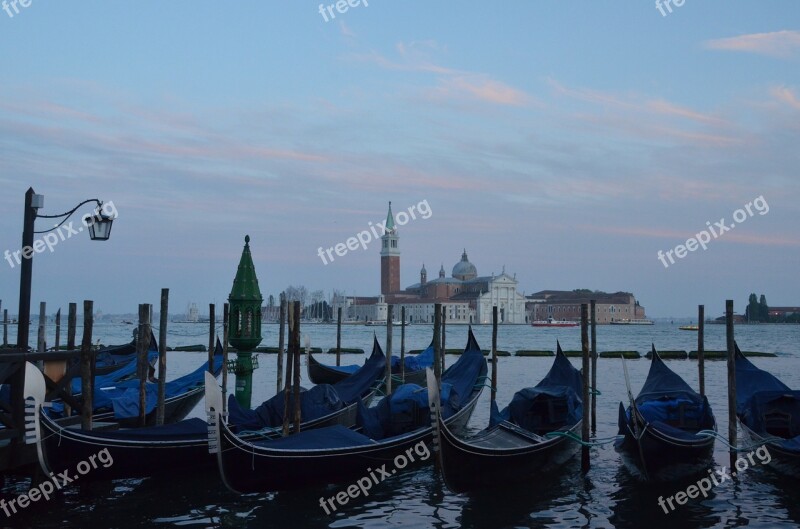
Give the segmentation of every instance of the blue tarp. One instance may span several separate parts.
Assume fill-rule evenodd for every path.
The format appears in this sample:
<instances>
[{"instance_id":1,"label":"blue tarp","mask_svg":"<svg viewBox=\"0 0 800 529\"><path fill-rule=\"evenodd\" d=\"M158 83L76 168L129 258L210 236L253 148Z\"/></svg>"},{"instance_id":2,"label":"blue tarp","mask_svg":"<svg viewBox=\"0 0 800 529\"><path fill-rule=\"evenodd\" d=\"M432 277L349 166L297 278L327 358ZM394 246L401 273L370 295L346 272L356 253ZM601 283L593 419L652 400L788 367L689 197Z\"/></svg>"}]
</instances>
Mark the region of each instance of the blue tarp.
<instances>
[{"instance_id":1,"label":"blue tarp","mask_svg":"<svg viewBox=\"0 0 800 529\"><path fill-rule=\"evenodd\" d=\"M494 425L504 421L513 423L528 431L536 432L542 430L556 430L564 426L571 426L581 420L583 412L581 395L583 382L582 375L569 361L563 353L559 344L554 362L546 376L535 387L522 389L516 393L509 405L502 411L498 411L495 403L492 410L490 424Z\"/></svg>"},{"instance_id":2,"label":"blue tarp","mask_svg":"<svg viewBox=\"0 0 800 529\"><path fill-rule=\"evenodd\" d=\"M408 372L418 371L432 366L434 359L434 347L432 342L424 351L417 355L409 355L404 358L405 371Z\"/></svg>"},{"instance_id":3,"label":"blue tarp","mask_svg":"<svg viewBox=\"0 0 800 529\"><path fill-rule=\"evenodd\" d=\"M694 432L705 429L712 429L715 424L713 413L707 399L696 392L678 375L668 368L654 349L647 378L639 394L635 400L637 408L644 419L649 423L654 423L653 427L669 423L674 427L682 423L684 428ZM631 411L629 407L625 413L624 422L620 424L620 434L624 434L627 422L631 416Z\"/></svg>"},{"instance_id":4,"label":"blue tarp","mask_svg":"<svg viewBox=\"0 0 800 529\"><path fill-rule=\"evenodd\" d=\"M431 425L428 404L428 390L414 384L404 384L395 389L392 396L383 398L374 408L359 408L358 424L372 439L383 439ZM442 377L440 392L442 416L447 419L460 409L471 394L477 384L482 384L487 372L486 362L470 328L467 347L459 359L445 371Z\"/></svg>"},{"instance_id":5,"label":"blue tarp","mask_svg":"<svg viewBox=\"0 0 800 529\"><path fill-rule=\"evenodd\" d=\"M98 409L102 403L110 402L116 419L127 419L139 417L139 380L132 380L121 383L112 389L99 390L95 392L95 405ZM165 384L165 394L167 399L176 397L196 388L204 386L204 375L208 368L207 360L195 371ZM145 396L146 401L145 412L149 413L157 406L158 388L156 383L146 383ZM218 340L214 358L214 372L217 376L222 370L222 347Z\"/></svg>"},{"instance_id":6,"label":"blue tarp","mask_svg":"<svg viewBox=\"0 0 800 529\"><path fill-rule=\"evenodd\" d=\"M363 366L352 375L334 385L321 384L300 393L302 421L308 421L318 419L356 402L367 395L376 384L385 370L385 356L375 338L372 353ZM256 430L280 426L283 421L285 402L284 392L280 392L253 410L245 409L238 405L232 395L229 399L229 421L235 431ZM290 393L290 410L294 409L293 393Z\"/></svg>"},{"instance_id":7,"label":"blue tarp","mask_svg":"<svg viewBox=\"0 0 800 529\"><path fill-rule=\"evenodd\" d=\"M800 391L792 390L772 374L758 368L745 357L736 345L736 354L737 414L742 422L759 435L771 437L775 436L786 437L786 441L774 443L785 449L800 453ZM780 432L767 424L767 414L783 418Z\"/></svg>"}]
</instances>

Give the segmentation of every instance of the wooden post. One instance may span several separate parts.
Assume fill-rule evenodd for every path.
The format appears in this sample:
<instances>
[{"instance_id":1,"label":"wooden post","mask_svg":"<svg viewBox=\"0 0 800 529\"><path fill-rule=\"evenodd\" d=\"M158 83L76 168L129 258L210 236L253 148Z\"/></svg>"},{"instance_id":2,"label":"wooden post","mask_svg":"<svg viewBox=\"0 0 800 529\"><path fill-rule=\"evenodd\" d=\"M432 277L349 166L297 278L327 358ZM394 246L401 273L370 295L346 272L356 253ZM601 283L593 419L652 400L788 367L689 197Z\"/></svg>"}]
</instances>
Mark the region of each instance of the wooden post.
<instances>
[{"instance_id":1,"label":"wooden post","mask_svg":"<svg viewBox=\"0 0 800 529\"><path fill-rule=\"evenodd\" d=\"M596 432L596 411L597 365L597 358L598 360L596 341L596 300L590 300L591 322L591 387L592 391L590 396L591 400L591 430L593 434Z\"/></svg>"},{"instance_id":2,"label":"wooden post","mask_svg":"<svg viewBox=\"0 0 800 529\"><path fill-rule=\"evenodd\" d=\"M588 407L586 404L589 400L590 362L590 354L588 314L589 306L585 303L581 305L581 332L582 352L583 400L582 439L585 443L589 441L590 429ZM590 467L590 454L588 446L583 445L581 462L582 472L587 473Z\"/></svg>"},{"instance_id":3,"label":"wooden post","mask_svg":"<svg viewBox=\"0 0 800 529\"><path fill-rule=\"evenodd\" d=\"M37 351L41 353L46 352L46 332L45 328L46 320L46 302L40 302L39 318L38 327L38 332Z\"/></svg>"},{"instance_id":4,"label":"wooden post","mask_svg":"<svg viewBox=\"0 0 800 529\"><path fill-rule=\"evenodd\" d=\"M284 393L283 435L286 436L289 432L289 417L290 411L289 407L290 395L292 384L292 369L294 364L293 360L294 346L294 334L292 330L294 327L294 308L297 302L293 301L287 304L287 316L289 332L288 341L288 347L286 353L286 371Z\"/></svg>"},{"instance_id":5,"label":"wooden post","mask_svg":"<svg viewBox=\"0 0 800 529\"><path fill-rule=\"evenodd\" d=\"M336 357L336 365L340 367L341 357L341 336L342 314L342 307L338 307L337 312L337 334Z\"/></svg>"},{"instance_id":6,"label":"wooden post","mask_svg":"<svg viewBox=\"0 0 800 529\"><path fill-rule=\"evenodd\" d=\"M402 305L401 310L401 340L400 363L400 380L404 382L405 374L405 367L404 363L405 357L405 343L406 311L406 307Z\"/></svg>"},{"instance_id":7,"label":"wooden post","mask_svg":"<svg viewBox=\"0 0 800 529\"><path fill-rule=\"evenodd\" d=\"M446 366L446 330L447 308L443 304L442 308L441 329L441 367L443 373Z\"/></svg>"},{"instance_id":8,"label":"wooden post","mask_svg":"<svg viewBox=\"0 0 800 529\"><path fill-rule=\"evenodd\" d=\"M441 384L441 372L442 374L441 365L442 365L440 357L444 355L441 349L441 335L440 337L442 311L441 310L441 303L436 303L434 313L434 327L433 331L434 353L434 372L437 384Z\"/></svg>"},{"instance_id":9,"label":"wooden post","mask_svg":"<svg viewBox=\"0 0 800 529\"><path fill-rule=\"evenodd\" d=\"M55 323L55 335L54 350L57 351L60 349L61 322L61 309L59 308L56 314Z\"/></svg>"},{"instance_id":10,"label":"wooden post","mask_svg":"<svg viewBox=\"0 0 800 529\"><path fill-rule=\"evenodd\" d=\"M392 377L391 366L392 344L393 306L390 303L387 307L386 340L386 349L385 353L386 359L386 395L390 395L392 392ZM401 381L402 384L405 381Z\"/></svg>"},{"instance_id":11,"label":"wooden post","mask_svg":"<svg viewBox=\"0 0 800 529\"><path fill-rule=\"evenodd\" d=\"M737 447L737 429L736 400L737 393L736 382L735 353L734 330L734 324L733 320L734 312L734 305L733 300L726 300L726 327L728 382L728 408L729 412L728 439L730 446ZM736 457L736 450L730 449L730 456L731 468L734 468Z\"/></svg>"},{"instance_id":12,"label":"wooden post","mask_svg":"<svg viewBox=\"0 0 800 529\"><path fill-rule=\"evenodd\" d=\"M75 349L75 344L77 321L77 303L69 303L68 312L68 321L67 344L67 350L71 351Z\"/></svg>"},{"instance_id":13,"label":"wooden post","mask_svg":"<svg viewBox=\"0 0 800 529\"><path fill-rule=\"evenodd\" d=\"M93 356L92 345L93 317L93 301L85 299L83 308L84 312L83 336L82 339L80 360L81 366L81 379L82 406L81 427L85 430L92 430L93 403L93 396L94 382L91 372L91 357ZM73 304L70 304L72 309Z\"/></svg>"},{"instance_id":14,"label":"wooden post","mask_svg":"<svg viewBox=\"0 0 800 529\"><path fill-rule=\"evenodd\" d=\"M7 309L3 309L3 345L4 347L8 346L8 311Z\"/></svg>"},{"instance_id":15,"label":"wooden post","mask_svg":"<svg viewBox=\"0 0 800 529\"><path fill-rule=\"evenodd\" d=\"M280 295L279 326L279 339L277 365L277 389L276 394L280 393L283 388L283 370L285 338L285 331L287 315L287 303L283 291Z\"/></svg>"},{"instance_id":16,"label":"wooden post","mask_svg":"<svg viewBox=\"0 0 800 529\"><path fill-rule=\"evenodd\" d=\"M497 345L498 323L498 308L496 305L492 307L492 349L491 351L492 359L491 395L490 400L493 404L496 400L497 384Z\"/></svg>"},{"instance_id":17,"label":"wooden post","mask_svg":"<svg viewBox=\"0 0 800 529\"><path fill-rule=\"evenodd\" d=\"M223 341L222 345L223 349L222 370L223 413L227 414L227 387L228 371L227 367L228 363L228 349L230 308L229 303L225 303L223 307Z\"/></svg>"},{"instance_id":18,"label":"wooden post","mask_svg":"<svg viewBox=\"0 0 800 529\"><path fill-rule=\"evenodd\" d=\"M216 342L215 339L215 304L209 304L209 336L208 359L208 369L210 373L214 374L214 354Z\"/></svg>"},{"instance_id":19,"label":"wooden post","mask_svg":"<svg viewBox=\"0 0 800 529\"><path fill-rule=\"evenodd\" d=\"M705 384L704 361L704 305L698 305L698 343L697 347L698 355L699 391L701 396L705 396Z\"/></svg>"},{"instance_id":20,"label":"wooden post","mask_svg":"<svg viewBox=\"0 0 800 529\"><path fill-rule=\"evenodd\" d=\"M294 380L293 384L294 408L294 428L296 434L300 431L301 415L300 384L301 380L300 363L301 356L300 351L300 330L301 308L300 303L296 303L294 309L294 327L293 331L294 337L294 345L295 349L293 355L293 376ZM307 347L311 344L309 340Z\"/></svg>"},{"instance_id":21,"label":"wooden post","mask_svg":"<svg viewBox=\"0 0 800 529\"><path fill-rule=\"evenodd\" d=\"M151 332L151 314L152 306L148 304L139 304L139 332L137 344L139 384L139 426L146 426L146 386L149 364L148 360Z\"/></svg>"},{"instance_id":22,"label":"wooden post","mask_svg":"<svg viewBox=\"0 0 800 529\"><path fill-rule=\"evenodd\" d=\"M164 425L165 405L165 391L167 364L167 340L168 320L169 288L162 288L161 292L160 307L159 340L159 360L157 410L156 425Z\"/></svg>"}]
</instances>

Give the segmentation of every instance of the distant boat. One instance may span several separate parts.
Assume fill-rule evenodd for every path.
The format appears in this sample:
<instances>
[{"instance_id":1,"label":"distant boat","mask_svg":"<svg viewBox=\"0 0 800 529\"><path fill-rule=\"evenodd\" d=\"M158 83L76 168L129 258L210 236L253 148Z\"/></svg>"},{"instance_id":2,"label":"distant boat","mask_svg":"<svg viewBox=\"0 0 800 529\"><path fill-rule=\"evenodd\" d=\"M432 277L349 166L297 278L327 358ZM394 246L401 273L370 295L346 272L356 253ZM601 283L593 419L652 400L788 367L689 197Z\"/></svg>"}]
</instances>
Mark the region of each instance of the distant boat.
<instances>
[{"instance_id":1,"label":"distant boat","mask_svg":"<svg viewBox=\"0 0 800 529\"><path fill-rule=\"evenodd\" d=\"M652 325L655 323L651 320L645 319L624 319L622 320L610 321L610 325Z\"/></svg>"},{"instance_id":2,"label":"distant boat","mask_svg":"<svg viewBox=\"0 0 800 529\"><path fill-rule=\"evenodd\" d=\"M551 317L546 320L538 320L531 323L532 327L576 327L580 324L578 322L563 320L556 320Z\"/></svg>"},{"instance_id":3,"label":"distant boat","mask_svg":"<svg viewBox=\"0 0 800 529\"><path fill-rule=\"evenodd\" d=\"M694 331L699 331L699 326L697 325L685 325L679 327L679 330Z\"/></svg>"}]
</instances>

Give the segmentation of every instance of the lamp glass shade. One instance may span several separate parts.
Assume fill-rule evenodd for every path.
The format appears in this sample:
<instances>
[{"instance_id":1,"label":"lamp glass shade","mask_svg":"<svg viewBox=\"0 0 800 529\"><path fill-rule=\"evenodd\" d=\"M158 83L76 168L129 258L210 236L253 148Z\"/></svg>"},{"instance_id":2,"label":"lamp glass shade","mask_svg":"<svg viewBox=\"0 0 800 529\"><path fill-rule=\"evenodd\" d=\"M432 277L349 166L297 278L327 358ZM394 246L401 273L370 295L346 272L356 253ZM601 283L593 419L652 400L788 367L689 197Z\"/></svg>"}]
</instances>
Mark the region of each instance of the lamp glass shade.
<instances>
[{"instance_id":1,"label":"lamp glass shade","mask_svg":"<svg viewBox=\"0 0 800 529\"><path fill-rule=\"evenodd\" d=\"M101 241L105 241L109 239L113 221L114 219L101 213L101 215L93 219L94 222L88 226L89 233L91 240Z\"/></svg>"}]
</instances>

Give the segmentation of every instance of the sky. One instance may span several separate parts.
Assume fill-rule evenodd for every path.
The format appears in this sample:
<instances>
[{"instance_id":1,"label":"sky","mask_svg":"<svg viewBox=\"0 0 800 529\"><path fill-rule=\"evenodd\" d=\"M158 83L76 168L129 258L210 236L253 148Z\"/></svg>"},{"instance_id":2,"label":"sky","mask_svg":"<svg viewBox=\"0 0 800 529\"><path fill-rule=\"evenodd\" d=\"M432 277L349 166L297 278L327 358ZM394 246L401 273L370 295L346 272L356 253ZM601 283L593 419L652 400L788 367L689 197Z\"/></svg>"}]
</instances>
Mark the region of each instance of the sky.
<instances>
[{"instance_id":1,"label":"sky","mask_svg":"<svg viewBox=\"0 0 800 529\"><path fill-rule=\"evenodd\" d=\"M134 313L139 303L159 303L161 287L170 288L171 312L183 313L188 303L225 303L247 234L264 297L293 285L366 296L380 293L379 243L372 241L324 263L319 254L385 220L389 200L396 213L426 203L427 219L419 215L400 227L401 285L417 283L423 262L432 278L443 264L448 276L465 247L479 274L516 273L520 292L577 288L633 292L650 317L692 316L703 303L709 316L722 315L726 298L743 314L749 293L764 294L770 306L800 305L800 185L800 4L794 1L691 0L659 8L652 2L568 1L446 2L369 0L341 12L307 0L214 2L208 0L32 2L0 13L0 253L0 298L12 314L18 306L19 269L12 252L20 249L24 194L30 186L45 197L44 214L58 214L91 197L113 204L117 215L109 242L94 242L80 232L34 255L32 302L47 301L49 312L89 298L104 313ZM35 229L49 229L53 222L39 218ZM687 243L689 238L710 240L703 245Z\"/></svg>"}]
</instances>

